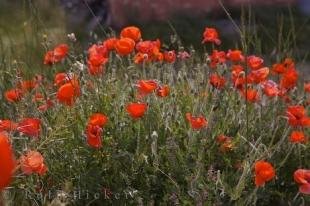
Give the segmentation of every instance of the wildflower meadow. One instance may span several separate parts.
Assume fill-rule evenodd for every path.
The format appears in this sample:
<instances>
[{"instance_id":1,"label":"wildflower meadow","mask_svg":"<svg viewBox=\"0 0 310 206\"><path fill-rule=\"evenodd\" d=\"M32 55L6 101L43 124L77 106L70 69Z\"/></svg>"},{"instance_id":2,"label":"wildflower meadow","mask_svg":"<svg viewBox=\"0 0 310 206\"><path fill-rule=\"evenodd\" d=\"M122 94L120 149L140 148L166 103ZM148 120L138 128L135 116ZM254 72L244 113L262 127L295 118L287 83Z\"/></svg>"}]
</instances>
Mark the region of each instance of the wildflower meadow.
<instances>
[{"instance_id":1,"label":"wildflower meadow","mask_svg":"<svg viewBox=\"0 0 310 206\"><path fill-rule=\"evenodd\" d=\"M241 43L224 51L221 34L216 27L206 25L201 31L201 39L192 39L201 44L201 54L178 43L162 42L159 35L157 39L145 39L141 28L129 25L121 29L119 34L112 33L91 44L82 52L77 49L78 40L73 33L60 42L51 41L46 36L42 41L41 66L38 71L27 72L18 61L7 63L4 55L1 60L0 81L1 100L0 107L0 184L1 197L0 205L297 205L310 205L310 161L309 126L310 84L298 68L294 57L286 54L273 59L257 54L247 47L245 36L241 35Z\"/></svg>"}]
</instances>

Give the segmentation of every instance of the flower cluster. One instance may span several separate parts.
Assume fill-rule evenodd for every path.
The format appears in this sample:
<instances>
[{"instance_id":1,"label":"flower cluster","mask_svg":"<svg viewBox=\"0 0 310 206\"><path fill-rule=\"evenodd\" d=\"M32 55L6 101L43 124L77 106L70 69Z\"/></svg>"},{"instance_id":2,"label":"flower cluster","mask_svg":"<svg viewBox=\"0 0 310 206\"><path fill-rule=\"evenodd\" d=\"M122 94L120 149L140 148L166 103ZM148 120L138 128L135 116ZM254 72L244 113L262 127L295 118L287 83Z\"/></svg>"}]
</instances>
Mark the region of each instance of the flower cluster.
<instances>
[{"instance_id":1,"label":"flower cluster","mask_svg":"<svg viewBox=\"0 0 310 206\"><path fill-rule=\"evenodd\" d=\"M297 93L299 76L294 60L288 57L270 66L261 55L248 54L240 48L235 48L225 51L221 49L221 39L219 33L215 28L207 27L203 33L202 42L208 52L200 63L183 49L169 48L158 39L154 40L144 39L140 29L134 26L129 26L121 30L120 34L91 45L84 54L77 57L69 45L63 43L46 52L42 62L48 72L36 75L32 79L21 75L3 93L6 108L12 108L11 114L0 121L0 161L3 166L0 171L0 191L8 186L15 172L21 171L21 177L30 175L34 178L48 179L59 174L58 187L71 178L73 182L78 180L61 174L58 169L70 164L70 175L75 176L79 171L89 178L97 178L107 184L118 182L117 186L124 182L129 187L149 187L152 192L158 180L165 182L164 191L176 187L179 192L189 190L190 195L199 190L204 194L214 190L214 199L221 199L217 194L220 190L228 192L232 200L248 193L243 188L252 187L255 193L261 192L260 187L272 187L282 175L281 170L287 159L309 148L308 128L310 127L310 118L308 114L310 83L306 81L300 98ZM299 186L299 192L308 195L310 191L310 173L308 169L299 169L307 165L307 156L299 156L299 165L292 164L294 174L289 174ZM233 183L238 178L239 182L235 188L222 183L226 180L223 174L230 174L228 183ZM282 158L283 150L290 148L289 153L278 166L277 161ZM206 170L203 164L207 164L209 168L217 168L217 173ZM97 177L110 173L112 177L106 179ZM89 177L89 170L97 174L93 177ZM14 147L22 150L13 152L11 142ZM71 170L73 164L77 164L76 168ZM96 182L87 180L85 184ZM15 156L19 157L15 163Z\"/></svg>"}]
</instances>

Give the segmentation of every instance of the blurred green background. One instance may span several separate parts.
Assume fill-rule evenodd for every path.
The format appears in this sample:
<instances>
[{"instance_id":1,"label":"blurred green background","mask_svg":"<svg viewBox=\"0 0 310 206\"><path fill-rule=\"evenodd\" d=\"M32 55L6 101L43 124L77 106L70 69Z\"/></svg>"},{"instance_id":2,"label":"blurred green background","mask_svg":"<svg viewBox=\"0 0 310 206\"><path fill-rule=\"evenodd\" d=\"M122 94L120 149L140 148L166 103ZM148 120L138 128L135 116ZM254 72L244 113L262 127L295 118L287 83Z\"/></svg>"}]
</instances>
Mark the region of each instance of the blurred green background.
<instances>
[{"instance_id":1,"label":"blurred green background","mask_svg":"<svg viewBox=\"0 0 310 206\"><path fill-rule=\"evenodd\" d=\"M47 49L44 46L47 39L51 46L61 42L67 41L67 33L74 31L80 44L79 49L85 49L89 43L103 39L115 29L104 26L100 27L93 32L88 31L83 28L86 23L74 28L67 24L66 15L63 9L57 0L20 0L18 1L0 0L0 56L2 63L6 58L6 66L16 60L26 67L34 69L42 67L42 56ZM310 40L309 42L310 26L310 17L302 15L296 6L270 6L250 8L251 7L235 8L236 9L227 8L233 19L246 33L250 53L255 53L267 57L271 61L278 61L286 56L292 56L298 61L303 63L302 70L310 59L309 56ZM198 18L183 15L173 16L165 21L159 22L151 22L142 24L134 18L127 21L142 28L144 39L154 39L158 38L165 42L165 47L172 49L179 46L179 42L188 50L193 49L200 51L205 51L205 47L201 45L202 35L205 26L214 26L219 29L223 42L221 49L226 50L230 48L240 48L240 37L228 16L223 10L207 14Z\"/></svg>"}]
</instances>

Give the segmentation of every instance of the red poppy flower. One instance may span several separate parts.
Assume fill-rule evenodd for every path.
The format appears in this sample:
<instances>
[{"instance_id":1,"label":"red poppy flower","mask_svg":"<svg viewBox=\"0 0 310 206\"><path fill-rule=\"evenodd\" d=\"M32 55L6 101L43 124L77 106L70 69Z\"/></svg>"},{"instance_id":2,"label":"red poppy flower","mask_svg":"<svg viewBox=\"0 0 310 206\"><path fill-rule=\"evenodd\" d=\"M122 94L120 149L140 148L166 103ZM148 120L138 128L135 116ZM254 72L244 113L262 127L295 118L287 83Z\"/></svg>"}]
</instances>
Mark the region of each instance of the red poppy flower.
<instances>
[{"instance_id":1,"label":"red poppy flower","mask_svg":"<svg viewBox=\"0 0 310 206\"><path fill-rule=\"evenodd\" d=\"M95 44L91 45L88 49L88 55L90 56L94 55L98 55L103 57L108 58L109 54L108 48L104 45L100 44ZM97 61L92 62L96 65L100 64L100 61L96 62Z\"/></svg>"},{"instance_id":2,"label":"red poppy flower","mask_svg":"<svg viewBox=\"0 0 310 206\"><path fill-rule=\"evenodd\" d=\"M170 89L168 85L162 85L164 86L159 86L157 89L157 93L156 91L157 96L161 97L165 97L169 95L170 91Z\"/></svg>"},{"instance_id":3,"label":"red poppy flower","mask_svg":"<svg viewBox=\"0 0 310 206\"><path fill-rule=\"evenodd\" d=\"M44 175L47 171L47 166L45 165L43 156L37 151L28 151L26 154L21 156L19 161L20 163L22 172L27 175L32 175L30 174L36 173L40 175L40 176Z\"/></svg>"},{"instance_id":4,"label":"red poppy flower","mask_svg":"<svg viewBox=\"0 0 310 206\"><path fill-rule=\"evenodd\" d=\"M248 88L247 90L243 89L241 92L242 96L245 97L246 100L252 103L254 103L260 100L260 97L258 91L256 89L252 89Z\"/></svg>"},{"instance_id":5,"label":"red poppy flower","mask_svg":"<svg viewBox=\"0 0 310 206\"><path fill-rule=\"evenodd\" d=\"M304 85L304 91L308 93L310 93L310 82L306 83Z\"/></svg>"},{"instance_id":6,"label":"red poppy flower","mask_svg":"<svg viewBox=\"0 0 310 206\"><path fill-rule=\"evenodd\" d=\"M294 180L298 185L299 183L299 192L303 194L310 195L310 170L303 169L299 169L294 172Z\"/></svg>"},{"instance_id":7,"label":"red poppy flower","mask_svg":"<svg viewBox=\"0 0 310 206\"><path fill-rule=\"evenodd\" d=\"M6 132L10 132L13 131L17 129L17 124L14 122L10 120L0 120L0 133L6 131Z\"/></svg>"},{"instance_id":8,"label":"red poppy flower","mask_svg":"<svg viewBox=\"0 0 310 206\"><path fill-rule=\"evenodd\" d=\"M193 114L189 113L186 113L186 118L190 124L192 128L193 129L197 130L207 127L208 123L205 117L201 116L195 117L191 115Z\"/></svg>"},{"instance_id":9,"label":"red poppy flower","mask_svg":"<svg viewBox=\"0 0 310 206\"><path fill-rule=\"evenodd\" d=\"M212 86L218 89L222 89L225 85L226 81L225 78L217 74L211 74L210 77L209 81Z\"/></svg>"},{"instance_id":10,"label":"red poppy flower","mask_svg":"<svg viewBox=\"0 0 310 206\"><path fill-rule=\"evenodd\" d=\"M224 152L228 152L232 150L233 150L234 146L233 142L231 137L226 136L222 134L223 135L219 135L216 140L220 145L220 151L226 153Z\"/></svg>"},{"instance_id":11,"label":"red poppy flower","mask_svg":"<svg viewBox=\"0 0 310 206\"><path fill-rule=\"evenodd\" d=\"M1 133L0 131L0 160L1 164L0 177L0 192L6 187L10 184L13 174L15 167L15 160L13 152L11 146L9 142L9 138L5 133Z\"/></svg>"},{"instance_id":12,"label":"red poppy flower","mask_svg":"<svg viewBox=\"0 0 310 206\"><path fill-rule=\"evenodd\" d=\"M135 47L135 41L130 38L122 38L118 40L115 45L115 49L118 54L123 56L126 55L127 55L133 52Z\"/></svg>"},{"instance_id":13,"label":"red poppy flower","mask_svg":"<svg viewBox=\"0 0 310 206\"><path fill-rule=\"evenodd\" d=\"M73 81L71 82L77 81L77 76L75 74L71 73L64 73L60 72L62 73L57 73L54 78L54 85L56 86L60 86L71 81Z\"/></svg>"},{"instance_id":14,"label":"red poppy flower","mask_svg":"<svg viewBox=\"0 0 310 206\"><path fill-rule=\"evenodd\" d=\"M90 75L98 76L104 73L104 67L102 65L96 66L93 65L88 63L88 68L87 66L88 72Z\"/></svg>"},{"instance_id":15,"label":"red poppy flower","mask_svg":"<svg viewBox=\"0 0 310 206\"><path fill-rule=\"evenodd\" d=\"M307 141L307 137L305 135L302 131L292 131L291 135L290 136L290 141L293 143L305 143Z\"/></svg>"},{"instance_id":16,"label":"red poppy flower","mask_svg":"<svg viewBox=\"0 0 310 206\"><path fill-rule=\"evenodd\" d=\"M262 67L264 60L261 58L253 55L248 57L247 58L247 63L249 67L250 68L254 70L260 69Z\"/></svg>"},{"instance_id":17,"label":"red poppy flower","mask_svg":"<svg viewBox=\"0 0 310 206\"><path fill-rule=\"evenodd\" d=\"M147 104L145 103L131 103L126 106L126 110L131 117L135 119L141 118L145 113L147 109Z\"/></svg>"},{"instance_id":18,"label":"red poppy flower","mask_svg":"<svg viewBox=\"0 0 310 206\"><path fill-rule=\"evenodd\" d=\"M277 83L273 82L275 81L269 80L267 81L263 81L265 82L261 83L261 86L265 95L269 97L274 97L278 95L280 91L278 87Z\"/></svg>"},{"instance_id":19,"label":"red poppy flower","mask_svg":"<svg viewBox=\"0 0 310 206\"><path fill-rule=\"evenodd\" d=\"M69 48L67 44L61 44L57 46L52 50L47 52L44 58L44 64L50 64L48 65L54 64L59 62L66 57L68 52Z\"/></svg>"},{"instance_id":20,"label":"red poppy flower","mask_svg":"<svg viewBox=\"0 0 310 206\"><path fill-rule=\"evenodd\" d=\"M214 69L216 68L218 64L222 64L225 63L226 59L226 55L224 51L213 50L212 54L210 56L210 61L211 59L210 66L213 70Z\"/></svg>"},{"instance_id":21,"label":"red poppy flower","mask_svg":"<svg viewBox=\"0 0 310 206\"><path fill-rule=\"evenodd\" d=\"M174 50L170 51L165 51L164 54L164 60L169 63L174 63L176 59L176 54Z\"/></svg>"},{"instance_id":22,"label":"red poppy flower","mask_svg":"<svg viewBox=\"0 0 310 206\"><path fill-rule=\"evenodd\" d=\"M299 105L295 105L297 106L289 106L286 111L286 112L288 119L290 125L295 127L299 126L304 127L310 127L310 118L306 115L306 111L304 107Z\"/></svg>"},{"instance_id":23,"label":"red poppy flower","mask_svg":"<svg viewBox=\"0 0 310 206\"><path fill-rule=\"evenodd\" d=\"M142 53L138 52L135 56L134 59L134 63L136 64L140 64L144 62L150 62L151 60L148 54L144 53Z\"/></svg>"},{"instance_id":24,"label":"red poppy flower","mask_svg":"<svg viewBox=\"0 0 310 206\"><path fill-rule=\"evenodd\" d=\"M138 89L140 94L142 95L146 95L151 93L158 88L158 83L156 81L152 80L139 80L136 86L137 86Z\"/></svg>"},{"instance_id":25,"label":"red poppy flower","mask_svg":"<svg viewBox=\"0 0 310 206\"><path fill-rule=\"evenodd\" d=\"M248 76L248 82L251 83L255 83L257 84L262 82L265 81L269 74L269 69L268 67L264 67L256 70L252 70Z\"/></svg>"},{"instance_id":26,"label":"red poppy flower","mask_svg":"<svg viewBox=\"0 0 310 206\"><path fill-rule=\"evenodd\" d=\"M151 54L155 52L153 51L159 51L161 46L161 43L159 39L158 39L154 41L141 41L136 44L136 50L139 52L147 54Z\"/></svg>"},{"instance_id":27,"label":"red poppy flower","mask_svg":"<svg viewBox=\"0 0 310 206\"><path fill-rule=\"evenodd\" d=\"M41 120L36 118L26 118L22 120L18 123L17 131L27 136L34 137L34 138L38 138L41 130Z\"/></svg>"},{"instance_id":28,"label":"red poppy flower","mask_svg":"<svg viewBox=\"0 0 310 206\"><path fill-rule=\"evenodd\" d=\"M269 162L263 161L257 161L254 166L255 174L255 185L258 187L262 186L267 182L271 180L275 177L275 171L273 167Z\"/></svg>"},{"instance_id":29,"label":"red poppy flower","mask_svg":"<svg viewBox=\"0 0 310 206\"><path fill-rule=\"evenodd\" d=\"M87 62L88 66L88 71L90 75L99 75L103 73L103 65L107 63L108 61L108 50L106 46L102 45L98 45L94 44L88 50L89 55L88 58Z\"/></svg>"},{"instance_id":30,"label":"red poppy flower","mask_svg":"<svg viewBox=\"0 0 310 206\"><path fill-rule=\"evenodd\" d=\"M22 90L18 89L9 89L11 90L7 90L4 94L5 97L8 102L16 102L20 101L23 95L23 94Z\"/></svg>"},{"instance_id":31,"label":"red poppy flower","mask_svg":"<svg viewBox=\"0 0 310 206\"><path fill-rule=\"evenodd\" d=\"M79 85L77 81L71 81L63 85L58 89L57 94L57 98L59 102L69 106L72 106L74 103L77 97L80 96L80 89Z\"/></svg>"},{"instance_id":32,"label":"red poppy flower","mask_svg":"<svg viewBox=\"0 0 310 206\"><path fill-rule=\"evenodd\" d=\"M92 147L97 149L102 147L102 137L103 129L98 125L88 124L86 128L86 136L88 145Z\"/></svg>"},{"instance_id":33,"label":"red poppy flower","mask_svg":"<svg viewBox=\"0 0 310 206\"><path fill-rule=\"evenodd\" d=\"M240 65L233 65L232 68L231 79L234 87L238 89L242 89L246 79L245 80L245 75L244 68Z\"/></svg>"},{"instance_id":34,"label":"red poppy flower","mask_svg":"<svg viewBox=\"0 0 310 206\"><path fill-rule=\"evenodd\" d=\"M276 63L278 64L273 64L272 68L272 72L275 74L281 74L285 73L286 69L286 67L281 63Z\"/></svg>"},{"instance_id":35,"label":"red poppy flower","mask_svg":"<svg viewBox=\"0 0 310 206\"><path fill-rule=\"evenodd\" d=\"M164 60L164 53L163 55L160 51L161 44L159 40L158 39L155 41L144 41L138 42L136 46L136 50L138 51L137 55L135 57L135 63L139 63L155 61L160 61Z\"/></svg>"},{"instance_id":36,"label":"red poppy flower","mask_svg":"<svg viewBox=\"0 0 310 206\"><path fill-rule=\"evenodd\" d=\"M111 51L115 49L115 43L117 42L117 38L112 37L112 38L107 39L104 41L103 42L103 46L106 47L108 51Z\"/></svg>"},{"instance_id":37,"label":"red poppy flower","mask_svg":"<svg viewBox=\"0 0 310 206\"><path fill-rule=\"evenodd\" d=\"M206 27L203 34L203 39L202 43L206 43L209 42L217 44L215 45L219 45L221 44L221 40L219 39L219 35L216 29L214 28L210 28Z\"/></svg>"},{"instance_id":38,"label":"red poppy flower","mask_svg":"<svg viewBox=\"0 0 310 206\"><path fill-rule=\"evenodd\" d=\"M33 80L24 80L20 82L19 83L18 87L24 92L26 92L30 91L36 87L37 86L37 82Z\"/></svg>"},{"instance_id":39,"label":"red poppy flower","mask_svg":"<svg viewBox=\"0 0 310 206\"><path fill-rule=\"evenodd\" d=\"M230 61L235 62L243 62L244 60L244 56L242 55L242 51L238 50L228 50L227 55L227 57Z\"/></svg>"},{"instance_id":40,"label":"red poppy flower","mask_svg":"<svg viewBox=\"0 0 310 206\"><path fill-rule=\"evenodd\" d=\"M221 144L229 140L231 140L231 137L226 136L222 134L220 135L216 138L216 141Z\"/></svg>"},{"instance_id":41,"label":"red poppy flower","mask_svg":"<svg viewBox=\"0 0 310 206\"><path fill-rule=\"evenodd\" d=\"M95 113L91 115L88 121L88 124L96 125L100 127L101 127L105 126L108 121L108 117L105 115L101 113Z\"/></svg>"},{"instance_id":42,"label":"red poppy flower","mask_svg":"<svg viewBox=\"0 0 310 206\"><path fill-rule=\"evenodd\" d=\"M226 140L224 143L223 142L220 146L220 151L224 153L227 152L232 151L234 149L234 145L231 139Z\"/></svg>"},{"instance_id":43,"label":"red poppy flower","mask_svg":"<svg viewBox=\"0 0 310 206\"><path fill-rule=\"evenodd\" d=\"M129 38L135 41L136 42L140 40L141 38L141 33L140 29L134 26L128 26L130 27L126 27L123 29L122 30L120 34L121 38Z\"/></svg>"},{"instance_id":44,"label":"red poppy flower","mask_svg":"<svg viewBox=\"0 0 310 206\"><path fill-rule=\"evenodd\" d=\"M280 87L283 88L287 89L291 89L295 87L298 79L298 75L297 71L293 68L291 68L287 70L282 76L280 80Z\"/></svg>"},{"instance_id":45,"label":"red poppy flower","mask_svg":"<svg viewBox=\"0 0 310 206\"><path fill-rule=\"evenodd\" d=\"M104 56L100 54L91 54L90 56L89 54L88 63L88 64L94 67L98 67L104 65L106 63L107 63L108 60L109 59Z\"/></svg>"}]
</instances>

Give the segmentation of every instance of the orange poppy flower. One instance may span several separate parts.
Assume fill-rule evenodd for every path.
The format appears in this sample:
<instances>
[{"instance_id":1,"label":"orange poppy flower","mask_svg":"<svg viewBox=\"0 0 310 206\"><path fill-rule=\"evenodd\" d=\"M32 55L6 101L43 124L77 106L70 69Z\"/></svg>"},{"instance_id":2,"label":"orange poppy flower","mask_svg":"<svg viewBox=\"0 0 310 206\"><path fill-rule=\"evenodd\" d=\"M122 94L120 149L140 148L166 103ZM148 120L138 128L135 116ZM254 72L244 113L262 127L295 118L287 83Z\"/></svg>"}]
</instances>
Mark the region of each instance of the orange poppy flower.
<instances>
[{"instance_id":1,"label":"orange poppy flower","mask_svg":"<svg viewBox=\"0 0 310 206\"><path fill-rule=\"evenodd\" d=\"M296 106L289 106L286 111L286 116L287 114L289 124L294 127L300 126L303 127L310 127L310 118L306 115L306 111L304 107L299 105L294 105Z\"/></svg>"},{"instance_id":2,"label":"orange poppy flower","mask_svg":"<svg viewBox=\"0 0 310 206\"><path fill-rule=\"evenodd\" d=\"M217 74L211 74L211 75L209 79L209 83L214 87L218 89L220 89L224 88L226 82L225 78Z\"/></svg>"},{"instance_id":3,"label":"orange poppy flower","mask_svg":"<svg viewBox=\"0 0 310 206\"><path fill-rule=\"evenodd\" d=\"M308 93L310 93L310 82L306 83L304 85L304 91Z\"/></svg>"},{"instance_id":4,"label":"orange poppy flower","mask_svg":"<svg viewBox=\"0 0 310 206\"><path fill-rule=\"evenodd\" d=\"M134 26L128 26L130 27L126 27L123 29L122 30L120 34L121 38L129 38L135 41L136 42L140 40L141 38L141 33L140 29Z\"/></svg>"},{"instance_id":5,"label":"orange poppy flower","mask_svg":"<svg viewBox=\"0 0 310 206\"><path fill-rule=\"evenodd\" d=\"M91 65L93 64L88 63L88 68L87 66L88 72L90 75L98 76L104 73L104 67L101 65L97 66Z\"/></svg>"},{"instance_id":6,"label":"orange poppy flower","mask_svg":"<svg viewBox=\"0 0 310 206\"><path fill-rule=\"evenodd\" d=\"M64 59L67 55L69 48L67 44L61 44L57 46L54 49L47 52L44 58L44 64L48 64L51 65L59 62Z\"/></svg>"},{"instance_id":7,"label":"orange poppy flower","mask_svg":"<svg viewBox=\"0 0 310 206\"><path fill-rule=\"evenodd\" d=\"M1 164L0 177L0 192L6 187L10 184L13 174L15 167L15 160L13 152L11 146L9 142L9 138L5 133L1 133L0 131L0 160Z\"/></svg>"},{"instance_id":8,"label":"orange poppy flower","mask_svg":"<svg viewBox=\"0 0 310 206\"><path fill-rule=\"evenodd\" d=\"M147 104L145 103L130 103L126 106L126 110L131 117L135 119L137 119L143 117L147 109Z\"/></svg>"},{"instance_id":9,"label":"orange poppy flower","mask_svg":"<svg viewBox=\"0 0 310 206\"><path fill-rule=\"evenodd\" d=\"M26 92L30 91L36 87L37 86L37 82L33 80L24 80L20 82L19 83L18 87L24 92Z\"/></svg>"},{"instance_id":10,"label":"orange poppy flower","mask_svg":"<svg viewBox=\"0 0 310 206\"><path fill-rule=\"evenodd\" d=\"M5 131L8 132L15 131L17 128L17 124L14 122L10 120L0 120L0 133Z\"/></svg>"},{"instance_id":11,"label":"orange poppy flower","mask_svg":"<svg viewBox=\"0 0 310 206\"><path fill-rule=\"evenodd\" d=\"M294 180L298 185L299 183L299 192L303 194L310 195L310 170L303 169L299 169L294 172Z\"/></svg>"},{"instance_id":12,"label":"orange poppy flower","mask_svg":"<svg viewBox=\"0 0 310 206\"><path fill-rule=\"evenodd\" d=\"M244 57L242 54L242 51L238 50L228 50L227 55L227 57L230 61L235 62L243 62L245 58Z\"/></svg>"},{"instance_id":13,"label":"orange poppy flower","mask_svg":"<svg viewBox=\"0 0 310 206\"><path fill-rule=\"evenodd\" d=\"M214 69L216 68L218 64L222 64L225 63L226 59L226 55L224 51L213 50L212 54L210 56L210 66L213 70Z\"/></svg>"},{"instance_id":14,"label":"orange poppy flower","mask_svg":"<svg viewBox=\"0 0 310 206\"><path fill-rule=\"evenodd\" d=\"M105 115L101 113L95 113L91 115L88 121L88 124L96 125L100 127L101 127L105 126L108 121L108 117Z\"/></svg>"},{"instance_id":15,"label":"orange poppy flower","mask_svg":"<svg viewBox=\"0 0 310 206\"><path fill-rule=\"evenodd\" d=\"M8 102L16 102L20 101L23 95L23 94L22 90L15 88L17 89L11 89L6 91L4 94L5 97Z\"/></svg>"},{"instance_id":16,"label":"orange poppy flower","mask_svg":"<svg viewBox=\"0 0 310 206\"><path fill-rule=\"evenodd\" d=\"M257 161L254 166L255 174L255 185L258 187L262 186L267 182L271 180L275 177L275 171L273 167L269 162L263 161Z\"/></svg>"},{"instance_id":17,"label":"orange poppy flower","mask_svg":"<svg viewBox=\"0 0 310 206\"><path fill-rule=\"evenodd\" d=\"M209 42L217 44L215 45L219 45L221 44L221 40L219 39L219 35L216 29L214 28L210 28L206 27L203 34L203 39L202 43L206 43Z\"/></svg>"},{"instance_id":18,"label":"orange poppy flower","mask_svg":"<svg viewBox=\"0 0 310 206\"><path fill-rule=\"evenodd\" d=\"M260 100L260 97L258 91L255 89L250 89L250 88L246 90L244 88L241 92L242 96L248 101L252 103L254 103Z\"/></svg>"},{"instance_id":19,"label":"orange poppy flower","mask_svg":"<svg viewBox=\"0 0 310 206\"><path fill-rule=\"evenodd\" d=\"M295 68L295 63L292 58L285 58L285 59L282 63L284 66L285 67L288 69L289 69Z\"/></svg>"},{"instance_id":20,"label":"orange poppy flower","mask_svg":"<svg viewBox=\"0 0 310 206\"><path fill-rule=\"evenodd\" d=\"M275 81L269 80L267 81L263 81L265 82L261 83L261 86L265 95L269 97L273 97L277 96L280 92L279 88L278 87L277 83L273 82Z\"/></svg>"},{"instance_id":21,"label":"orange poppy flower","mask_svg":"<svg viewBox=\"0 0 310 206\"><path fill-rule=\"evenodd\" d=\"M287 89L291 89L295 87L298 79L298 72L293 68L291 68L287 70L282 76L280 80L280 87L283 88Z\"/></svg>"},{"instance_id":22,"label":"orange poppy flower","mask_svg":"<svg viewBox=\"0 0 310 206\"><path fill-rule=\"evenodd\" d=\"M86 128L86 134L87 142L89 146L97 149L102 147L102 137L103 129L98 125L88 124Z\"/></svg>"},{"instance_id":23,"label":"orange poppy flower","mask_svg":"<svg viewBox=\"0 0 310 206\"><path fill-rule=\"evenodd\" d=\"M189 113L185 113L187 114L185 115L187 120L190 124L192 129L197 130L207 127L208 123L205 117L201 116L195 117L191 115L193 114Z\"/></svg>"},{"instance_id":24,"label":"orange poppy flower","mask_svg":"<svg viewBox=\"0 0 310 206\"><path fill-rule=\"evenodd\" d=\"M27 175L32 175L30 174L36 173L40 175L40 176L44 175L47 171L47 166L45 165L43 156L37 151L28 151L26 154L21 156L19 161L20 163L22 172Z\"/></svg>"},{"instance_id":25,"label":"orange poppy flower","mask_svg":"<svg viewBox=\"0 0 310 206\"><path fill-rule=\"evenodd\" d=\"M247 64L249 67L250 68L254 70L260 69L263 65L264 61L262 58L252 55L252 56L247 57Z\"/></svg>"},{"instance_id":26,"label":"orange poppy flower","mask_svg":"<svg viewBox=\"0 0 310 206\"><path fill-rule=\"evenodd\" d=\"M117 42L117 38L112 37L112 38L107 39L104 41L103 42L103 46L104 46L106 47L108 51L111 51L115 49L115 43Z\"/></svg>"},{"instance_id":27,"label":"orange poppy flower","mask_svg":"<svg viewBox=\"0 0 310 206\"><path fill-rule=\"evenodd\" d=\"M227 152L233 150L234 146L233 141L232 143L232 138L224 135L222 134L223 135L219 135L216 140L220 145L220 151L223 152Z\"/></svg>"},{"instance_id":28,"label":"orange poppy flower","mask_svg":"<svg viewBox=\"0 0 310 206\"><path fill-rule=\"evenodd\" d=\"M161 43L159 39L158 39L154 41L141 41L136 44L136 50L139 52L147 54L151 54L155 52L155 53L159 51L161 46Z\"/></svg>"},{"instance_id":29,"label":"orange poppy flower","mask_svg":"<svg viewBox=\"0 0 310 206\"><path fill-rule=\"evenodd\" d=\"M157 87L158 89L158 83L156 81L152 80L139 80L136 86L137 86L138 89L140 94L145 95L152 93Z\"/></svg>"},{"instance_id":30,"label":"orange poppy flower","mask_svg":"<svg viewBox=\"0 0 310 206\"><path fill-rule=\"evenodd\" d=\"M77 81L71 81L61 86L58 90L56 95L59 102L69 106L72 106L74 103L77 97L80 96L80 89L79 85Z\"/></svg>"},{"instance_id":31,"label":"orange poppy flower","mask_svg":"<svg viewBox=\"0 0 310 206\"><path fill-rule=\"evenodd\" d=\"M148 54L144 53L142 53L138 52L135 56L134 59L134 63L136 64L140 64L144 62L148 62L152 59L150 59Z\"/></svg>"},{"instance_id":32,"label":"orange poppy flower","mask_svg":"<svg viewBox=\"0 0 310 206\"><path fill-rule=\"evenodd\" d=\"M272 68L272 72L275 74L281 74L285 73L286 69L286 67L281 63L276 63L278 64L273 64Z\"/></svg>"},{"instance_id":33,"label":"orange poppy flower","mask_svg":"<svg viewBox=\"0 0 310 206\"><path fill-rule=\"evenodd\" d=\"M27 136L34 137L34 138L38 138L41 130L41 120L36 118L26 118L22 120L18 123L17 131Z\"/></svg>"},{"instance_id":34,"label":"orange poppy flower","mask_svg":"<svg viewBox=\"0 0 310 206\"><path fill-rule=\"evenodd\" d=\"M109 54L108 48L105 46L101 44L95 44L91 45L88 49L88 55L90 56L94 55L98 55L102 56L106 58L108 58ZM101 63L96 63L98 64L94 63L97 65Z\"/></svg>"},{"instance_id":35,"label":"orange poppy flower","mask_svg":"<svg viewBox=\"0 0 310 206\"><path fill-rule=\"evenodd\" d=\"M293 143L305 143L307 141L307 137L305 135L302 131L292 131L291 135L290 136L290 141Z\"/></svg>"},{"instance_id":36,"label":"orange poppy flower","mask_svg":"<svg viewBox=\"0 0 310 206\"><path fill-rule=\"evenodd\" d=\"M165 97L169 95L170 91L170 89L168 85L162 85L164 86L159 86L157 89L157 93L156 91L157 96L161 97Z\"/></svg>"},{"instance_id":37,"label":"orange poppy flower","mask_svg":"<svg viewBox=\"0 0 310 206\"><path fill-rule=\"evenodd\" d=\"M165 51L164 54L164 60L169 63L174 63L176 60L176 54L174 50L170 51Z\"/></svg>"},{"instance_id":38,"label":"orange poppy flower","mask_svg":"<svg viewBox=\"0 0 310 206\"><path fill-rule=\"evenodd\" d=\"M88 71L90 75L99 75L103 73L103 65L107 63L108 61L108 50L106 46L102 45L98 45L94 44L88 50L89 55L88 58L87 62L88 66Z\"/></svg>"},{"instance_id":39,"label":"orange poppy flower","mask_svg":"<svg viewBox=\"0 0 310 206\"><path fill-rule=\"evenodd\" d=\"M232 151L234 149L234 145L231 139L226 140L224 143L222 143L220 147L220 151L224 153L227 152Z\"/></svg>"},{"instance_id":40,"label":"orange poppy flower","mask_svg":"<svg viewBox=\"0 0 310 206\"><path fill-rule=\"evenodd\" d=\"M71 81L73 81L71 82L77 81L77 76L75 74L71 73L66 73L60 72L62 73L57 73L54 78L54 85L56 86L60 86Z\"/></svg>"},{"instance_id":41,"label":"orange poppy flower","mask_svg":"<svg viewBox=\"0 0 310 206\"><path fill-rule=\"evenodd\" d=\"M55 76L54 81L54 85L58 86L62 85L67 82L68 78L68 74L64 73L57 73Z\"/></svg>"},{"instance_id":42,"label":"orange poppy flower","mask_svg":"<svg viewBox=\"0 0 310 206\"><path fill-rule=\"evenodd\" d=\"M107 64L108 58L100 54L91 54L90 56L89 54L88 63L88 64L94 66L94 67L98 67L104 65L106 62Z\"/></svg>"},{"instance_id":43,"label":"orange poppy flower","mask_svg":"<svg viewBox=\"0 0 310 206\"><path fill-rule=\"evenodd\" d=\"M244 84L245 84L245 75L244 68L240 65L234 65L232 66L231 79L234 87L238 89L242 89Z\"/></svg>"},{"instance_id":44,"label":"orange poppy flower","mask_svg":"<svg viewBox=\"0 0 310 206\"><path fill-rule=\"evenodd\" d=\"M269 69L268 67L264 67L259 69L253 70L252 70L248 76L248 82L251 83L255 83L257 84L262 82L265 81L269 74Z\"/></svg>"},{"instance_id":45,"label":"orange poppy flower","mask_svg":"<svg viewBox=\"0 0 310 206\"><path fill-rule=\"evenodd\" d=\"M222 134L218 136L217 135L216 141L221 144L229 140L231 140L231 137L226 136Z\"/></svg>"},{"instance_id":46,"label":"orange poppy flower","mask_svg":"<svg viewBox=\"0 0 310 206\"><path fill-rule=\"evenodd\" d=\"M115 49L118 54L123 56L126 55L127 55L133 52L135 47L135 41L130 38L122 38L118 40L115 45Z\"/></svg>"}]
</instances>

